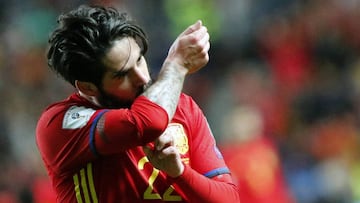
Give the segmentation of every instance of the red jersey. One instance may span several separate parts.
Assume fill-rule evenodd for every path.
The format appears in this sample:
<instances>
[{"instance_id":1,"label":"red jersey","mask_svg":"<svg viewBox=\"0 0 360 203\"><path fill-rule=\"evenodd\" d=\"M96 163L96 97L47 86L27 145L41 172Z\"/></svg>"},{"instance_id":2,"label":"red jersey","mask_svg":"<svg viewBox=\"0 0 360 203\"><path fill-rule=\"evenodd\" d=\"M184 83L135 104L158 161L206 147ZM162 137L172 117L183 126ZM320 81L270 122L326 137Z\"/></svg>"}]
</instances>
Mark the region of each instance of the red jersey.
<instances>
[{"instance_id":1,"label":"red jersey","mask_svg":"<svg viewBox=\"0 0 360 203\"><path fill-rule=\"evenodd\" d=\"M99 202L109 203L176 202L238 202L238 194L229 174L229 171L217 147L205 117L200 109L189 96L182 94L175 114L171 122L167 124L168 118L164 109L142 96L137 98L130 109L101 109L78 95L74 93L66 100L52 105L45 110L39 119L36 131L36 141L56 193L58 202L76 202L80 203ZM175 137L175 145L178 149L185 167L184 173L177 178L171 178L161 171L153 167L144 154L142 146L156 139L163 131ZM99 132L95 126L103 125L104 132ZM99 123L100 116L105 118L104 123ZM157 126L161 131L155 129L150 126Z\"/></svg>"}]
</instances>

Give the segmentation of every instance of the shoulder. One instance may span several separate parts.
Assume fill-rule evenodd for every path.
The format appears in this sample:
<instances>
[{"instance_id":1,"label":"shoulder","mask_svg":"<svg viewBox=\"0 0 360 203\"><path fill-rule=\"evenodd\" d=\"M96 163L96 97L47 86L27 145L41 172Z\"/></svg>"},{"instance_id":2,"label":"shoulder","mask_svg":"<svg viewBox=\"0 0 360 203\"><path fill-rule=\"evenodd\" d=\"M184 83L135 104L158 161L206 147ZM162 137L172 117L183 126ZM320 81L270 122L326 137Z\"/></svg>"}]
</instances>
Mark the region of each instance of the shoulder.
<instances>
[{"instance_id":1,"label":"shoulder","mask_svg":"<svg viewBox=\"0 0 360 203\"><path fill-rule=\"evenodd\" d=\"M75 95L74 94L68 97L68 98L61 101L56 102L51 104L45 108L40 117L40 119L44 117L48 118L46 119L51 119L51 117L52 117L61 113L61 112L65 112L71 105L72 104L76 103L72 100L75 100L73 99Z\"/></svg>"},{"instance_id":2,"label":"shoulder","mask_svg":"<svg viewBox=\"0 0 360 203\"><path fill-rule=\"evenodd\" d=\"M201 110L200 108L194 99L190 96L184 93L183 92L180 96L179 102L177 108L176 114L181 114L185 116L186 117L190 117L195 115L201 112Z\"/></svg>"},{"instance_id":3,"label":"shoulder","mask_svg":"<svg viewBox=\"0 0 360 203\"><path fill-rule=\"evenodd\" d=\"M61 124L63 125L65 121L74 120L82 120L80 119L85 118L87 119L93 115L96 110L93 109L87 106L85 102L78 98L77 94L73 94L66 99L52 104L45 109L40 116L39 120L38 121L38 127L44 126L48 126L52 124L60 125Z\"/></svg>"},{"instance_id":4,"label":"shoulder","mask_svg":"<svg viewBox=\"0 0 360 203\"><path fill-rule=\"evenodd\" d=\"M194 121L193 119L199 118L197 117L201 115L202 115L202 111L194 99L190 96L184 93L183 92L180 96L180 98L176 112L175 117L176 118L182 117L185 118L190 121Z\"/></svg>"},{"instance_id":5,"label":"shoulder","mask_svg":"<svg viewBox=\"0 0 360 203\"><path fill-rule=\"evenodd\" d=\"M194 107L198 108L198 106L194 100L191 96L184 93L181 93L178 106L180 108L186 107L187 108L194 108Z\"/></svg>"}]
</instances>

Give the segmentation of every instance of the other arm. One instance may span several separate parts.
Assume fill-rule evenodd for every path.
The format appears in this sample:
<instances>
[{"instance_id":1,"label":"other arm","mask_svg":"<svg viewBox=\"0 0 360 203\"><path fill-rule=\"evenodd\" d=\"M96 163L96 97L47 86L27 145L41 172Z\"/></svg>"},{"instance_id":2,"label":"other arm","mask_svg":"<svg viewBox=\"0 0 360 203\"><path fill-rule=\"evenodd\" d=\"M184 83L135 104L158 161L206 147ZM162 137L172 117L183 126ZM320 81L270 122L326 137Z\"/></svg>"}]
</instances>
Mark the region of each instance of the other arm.
<instances>
[{"instance_id":1,"label":"other arm","mask_svg":"<svg viewBox=\"0 0 360 203\"><path fill-rule=\"evenodd\" d=\"M161 170L167 174L173 182L174 187L180 191L183 191L185 198L191 202L215 202L219 203L226 202L230 202L235 203L239 202L239 196L237 188L233 182L229 171L220 152L216 146L216 142L213 136L207 120L199 107L190 97L183 97L180 102L178 112L181 117L185 116L186 120L185 124L189 141L190 165L182 163L180 154L176 146L174 146L174 137L169 133L165 133L156 139L154 148L144 147L144 151L148 158L155 168Z\"/></svg>"}]
</instances>

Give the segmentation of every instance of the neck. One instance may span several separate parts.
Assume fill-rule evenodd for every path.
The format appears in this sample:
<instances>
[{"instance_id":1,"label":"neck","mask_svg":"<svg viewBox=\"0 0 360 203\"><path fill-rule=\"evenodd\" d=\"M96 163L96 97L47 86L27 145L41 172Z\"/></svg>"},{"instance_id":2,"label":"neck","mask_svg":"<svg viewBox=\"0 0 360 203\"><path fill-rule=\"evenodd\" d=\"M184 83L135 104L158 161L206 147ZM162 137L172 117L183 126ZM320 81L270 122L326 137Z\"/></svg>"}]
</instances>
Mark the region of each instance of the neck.
<instances>
[{"instance_id":1,"label":"neck","mask_svg":"<svg viewBox=\"0 0 360 203\"><path fill-rule=\"evenodd\" d=\"M101 107L101 106L96 97L87 95L79 90L78 91L79 95L83 98L87 100L93 104L99 107Z\"/></svg>"}]
</instances>

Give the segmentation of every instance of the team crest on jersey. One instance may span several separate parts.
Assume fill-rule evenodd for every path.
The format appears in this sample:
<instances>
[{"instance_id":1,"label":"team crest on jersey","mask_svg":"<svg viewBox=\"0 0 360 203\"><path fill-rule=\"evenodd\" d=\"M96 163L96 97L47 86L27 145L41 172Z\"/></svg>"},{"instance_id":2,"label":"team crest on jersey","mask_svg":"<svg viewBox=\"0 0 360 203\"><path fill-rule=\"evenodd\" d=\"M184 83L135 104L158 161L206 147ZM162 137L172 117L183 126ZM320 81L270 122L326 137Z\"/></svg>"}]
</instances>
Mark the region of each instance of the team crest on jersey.
<instances>
[{"instance_id":1,"label":"team crest on jersey","mask_svg":"<svg viewBox=\"0 0 360 203\"><path fill-rule=\"evenodd\" d=\"M182 125L178 123L170 123L164 133L168 133L174 137L174 144L181 154L185 154L188 152L189 148L188 139L186 135L185 131Z\"/></svg>"},{"instance_id":2,"label":"team crest on jersey","mask_svg":"<svg viewBox=\"0 0 360 203\"><path fill-rule=\"evenodd\" d=\"M62 125L63 129L75 129L80 128L86 125L86 123L90 120L91 116L95 113L95 110L88 108L75 106L71 106L67 111L64 116L63 123Z\"/></svg>"}]
</instances>

